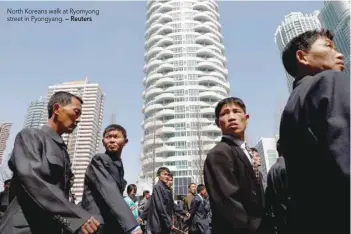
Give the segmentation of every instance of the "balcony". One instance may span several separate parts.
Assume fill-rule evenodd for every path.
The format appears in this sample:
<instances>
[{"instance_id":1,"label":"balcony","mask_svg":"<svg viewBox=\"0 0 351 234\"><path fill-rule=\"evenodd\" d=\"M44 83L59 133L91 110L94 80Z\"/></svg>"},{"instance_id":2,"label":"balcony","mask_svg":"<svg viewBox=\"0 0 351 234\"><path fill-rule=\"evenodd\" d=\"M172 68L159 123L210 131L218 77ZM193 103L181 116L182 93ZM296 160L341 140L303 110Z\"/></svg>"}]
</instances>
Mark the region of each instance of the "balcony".
<instances>
[{"instance_id":1,"label":"balcony","mask_svg":"<svg viewBox=\"0 0 351 234\"><path fill-rule=\"evenodd\" d=\"M165 78L160 79L155 82L155 84L157 87L161 87L165 85L170 85L174 84L174 78L165 77Z\"/></svg>"},{"instance_id":2,"label":"balcony","mask_svg":"<svg viewBox=\"0 0 351 234\"><path fill-rule=\"evenodd\" d=\"M220 100L224 98L225 98L225 96L218 94L212 91L208 91L206 92L201 92L199 95L200 98L210 98Z\"/></svg>"},{"instance_id":3,"label":"balcony","mask_svg":"<svg viewBox=\"0 0 351 234\"><path fill-rule=\"evenodd\" d=\"M162 3L162 5L159 9L158 7L157 13L161 13L163 14L167 12L172 11L173 8L171 4L169 3Z\"/></svg>"},{"instance_id":4,"label":"balcony","mask_svg":"<svg viewBox=\"0 0 351 234\"><path fill-rule=\"evenodd\" d=\"M208 108L202 108L200 111L201 114L214 114L215 110L214 112L214 108L210 107L206 107Z\"/></svg>"},{"instance_id":5,"label":"balcony","mask_svg":"<svg viewBox=\"0 0 351 234\"><path fill-rule=\"evenodd\" d=\"M156 60L153 60L146 65L144 69L144 72L148 74L151 70L162 64L164 62L161 60L154 59Z\"/></svg>"},{"instance_id":6,"label":"balcony","mask_svg":"<svg viewBox=\"0 0 351 234\"><path fill-rule=\"evenodd\" d=\"M159 23L157 24L152 24L146 32L146 33L144 34L149 35L151 36L149 38L153 37L151 35L152 35L158 30L163 27L163 24L159 24Z\"/></svg>"},{"instance_id":7,"label":"balcony","mask_svg":"<svg viewBox=\"0 0 351 234\"><path fill-rule=\"evenodd\" d=\"M163 38L156 43L155 46L156 47L162 47L164 48L169 46L173 44L173 40L172 38L167 36L163 36Z\"/></svg>"},{"instance_id":8,"label":"balcony","mask_svg":"<svg viewBox=\"0 0 351 234\"><path fill-rule=\"evenodd\" d=\"M202 131L205 132L218 132L220 130L216 125L212 124L210 125L208 125L201 128ZM212 109L212 114L214 113L214 109ZM212 141L211 139L210 141Z\"/></svg>"},{"instance_id":9,"label":"balcony","mask_svg":"<svg viewBox=\"0 0 351 234\"><path fill-rule=\"evenodd\" d=\"M156 128L160 128L158 127L163 126L163 122L159 120L157 120L153 121L153 119L149 119L151 120L147 121L147 123L144 123L144 129L146 130L150 130Z\"/></svg>"},{"instance_id":10,"label":"balcony","mask_svg":"<svg viewBox=\"0 0 351 234\"><path fill-rule=\"evenodd\" d=\"M160 60L164 59L171 58L173 57L173 51L168 49L165 49L161 51L156 55L155 59L162 59Z\"/></svg>"},{"instance_id":11,"label":"balcony","mask_svg":"<svg viewBox=\"0 0 351 234\"><path fill-rule=\"evenodd\" d=\"M151 97L152 96L154 96L158 94L163 93L163 90L160 88L152 88L148 90L145 92L145 99L147 99Z\"/></svg>"},{"instance_id":12,"label":"balcony","mask_svg":"<svg viewBox=\"0 0 351 234\"><path fill-rule=\"evenodd\" d=\"M162 15L158 20L157 22L163 24L165 24L169 22L172 22L172 16L166 14L162 14Z\"/></svg>"},{"instance_id":13,"label":"balcony","mask_svg":"<svg viewBox=\"0 0 351 234\"><path fill-rule=\"evenodd\" d=\"M162 109L165 107L161 104L153 104L148 106L144 109L144 113L147 114L151 113L149 112L159 111L157 110Z\"/></svg>"},{"instance_id":14,"label":"balcony","mask_svg":"<svg viewBox=\"0 0 351 234\"><path fill-rule=\"evenodd\" d=\"M173 27L169 25L164 25L155 33L158 35L165 35L171 33L172 33L173 29Z\"/></svg>"},{"instance_id":15,"label":"balcony","mask_svg":"<svg viewBox=\"0 0 351 234\"><path fill-rule=\"evenodd\" d=\"M147 49L151 48L154 44L164 37L165 36L159 35L154 35L150 37L150 39L145 42L145 48Z\"/></svg>"},{"instance_id":16,"label":"balcony","mask_svg":"<svg viewBox=\"0 0 351 234\"><path fill-rule=\"evenodd\" d=\"M161 94L156 96L154 100L156 102L158 102L166 100L174 100L175 96L173 93L163 93Z\"/></svg>"},{"instance_id":17,"label":"balcony","mask_svg":"<svg viewBox=\"0 0 351 234\"><path fill-rule=\"evenodd\" d=\"M158 118L168 116L173 116L175 115L175 111L170 109L164 109L160 111L155 114L155 117Z\"/></svg>"},{"instance_id":18,"label":"balcony","mask_svg":"<svg viewBox=\"0 0 351 234\"><path fill-rule=\"evenodd\" d=\"M155 150L157 154L158 153L163 153L172 152L176 151L176 148L174 146L170 146L164 145L160 147Z\"/></svg>"},{"instance_id":19,"label":"balcony","mask_svg":"<svg viewBox=\"0 0 351 234\"><path fill-rule=\"evenodd\" d=\"M214 14L210 12L199 12L194 15L194 20L201 21L217 21L217 20Z\"/></svg>"},{"instance_id":20,"label":"balcony","mask_svg":"<svg viewBox=\"0 0 351 234\"><path fill-rule=\"evenodd\" d=\"M151 82L158 80L163 77L163 75L159 73L154 73L146 77L145 82L144 82L146 87L148 87Z\"/></svg>"},{"instance_id":21,"label":"balcony","mask_svg":"<svg viewBox=\"0 0 351 234\"><path fill-rule=\"evenodd\" d=\"M147 53L147 60L149 60L154 56L164 49L165 48L159 47L152 47L152 49L151 47Z\"/></svg>"},{"instance_id":22,"label":"balcony","mask_svg":"<svg viewBox=\"0 0 351 234\"><path fill-rule=\"evenodd\" d=\"M174 67L174 65L169 63L164 63L162 64L156 69L156 73L164 73L168 72L173 71Z\"/></svg>"},{"instance_id":23,"label":"balcony","mask_svg":"<svg viewBox=\"0 0 351 234\"><path fill-rule=\"evenodd\" d=\"M144 147L149 147L155 144L156 145L163 144L163 140L161 138L157 137L155 139L151 139L147 140L144 141Z\"/></svg>"}]
</instances>

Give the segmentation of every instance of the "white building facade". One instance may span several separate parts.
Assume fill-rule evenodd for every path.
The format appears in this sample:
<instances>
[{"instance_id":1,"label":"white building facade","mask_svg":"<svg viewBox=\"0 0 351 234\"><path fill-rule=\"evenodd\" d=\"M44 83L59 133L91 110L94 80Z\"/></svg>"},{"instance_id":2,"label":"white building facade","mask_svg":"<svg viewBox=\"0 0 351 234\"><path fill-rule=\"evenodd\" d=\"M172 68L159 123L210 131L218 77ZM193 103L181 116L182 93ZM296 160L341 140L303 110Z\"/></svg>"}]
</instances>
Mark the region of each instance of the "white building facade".
<instances>
[{"instance_id":1,"label":"white building facade","mask_svg":"<svg viewBox=\"0 0 351 234\"><path fill-rule=\"evenodd\" d=\"M276 161L278 157L278 153L276 149L276 143L277 139L275 138L261 138L255 147L258 151L259 154L261 158L261 170L262 174L267 175L268 172L271 167Z\"/></svg>"},{"instance_id":2,"label":"white building facade","mask_svg":"<svg viewBox=\"0 0 351 234\"><path fill-rule=\"evenodd\" d=\"M10 134L10 130L12 125L12 123L10 123L0 122L0 163L1 165L4 156L7 144L7 140L8 140Z\"/></svg>"},{"instance_id":3,"label":"white building facade","mask_svg":"<svg viewBox=\"0 0 351 234\"><path fill-rule=\"evenodd\" d=\"M46 100L42 97L41 96L38 100L34 101L31 102L28 107L24 123L23 128L40 128L42 125L43 116L45 115L45 112L47 112L47 107L45 101Z\"/></svg>"},{"instance_id":4,"label":"white building facade","mask_svg":"<svg viewBox=\"0 0 351 234\"><path fill-rule=\"evenodd\" d=\"M142 167L141 180L152 180L153 175L160 166L166 166L174 173L174 191L176 195L182 195L187 193L187 187L190 182L201 183L203 163L207 153L221 138L221 131L215 124L214 108L219 101L229 95L230 86L228 80L228 72L226 68L226 60L224 53L223 38L219 21L218 4L213 0L202 1L196 0L171 0L167 1L147 1L147 17L145 37L145 62L144 71L145 75L143 83L145 89L142 95L144 102L143 110L144 118L142 125L144 132L144 136L142 140L143 152L141 157Z\"/></svg>"},{"instance_id":5,"label":"white building facade","mask_svg":"<svg viewBox=\"0 0 351 234\"><path fill-rule=\"evenodd\" d=\"M311 14L304 14L300 12L292 12L286 16L282 22L278 27L275 33L274 40L279 49L279 53L280 57L285 47L292 39L301 34L309 30L321 29L321 25L318 17L319 11L316 11ZM286 76L289 93L292 91L294 78L290 76L286 71Z\"/></svg>"},{"instance_id":6,"label":"white building facade","mask_svg":"<svg viewBox=\"0 0 351 234\"><path fill-rule=\"evenodd\" d=\"M89 83L87 79L80 81L68 82L51 86L49 86L46 103L55 92L62 91L66 91L78 96L83 100L81 120L74 132L70 134L65 134L62 136L64 141L67 145L69 154L71 159L73 173L75 174L75 179L73 189L73 191L77 197L77 201L81 200L83 189L85 173L86 169L92 158L99 150L102 138L102 125L104 109L104 102L105 96L97 83ZM47 123L48 115L46 111L43 120L43 124Z\"/></svg>"}]
</instances>

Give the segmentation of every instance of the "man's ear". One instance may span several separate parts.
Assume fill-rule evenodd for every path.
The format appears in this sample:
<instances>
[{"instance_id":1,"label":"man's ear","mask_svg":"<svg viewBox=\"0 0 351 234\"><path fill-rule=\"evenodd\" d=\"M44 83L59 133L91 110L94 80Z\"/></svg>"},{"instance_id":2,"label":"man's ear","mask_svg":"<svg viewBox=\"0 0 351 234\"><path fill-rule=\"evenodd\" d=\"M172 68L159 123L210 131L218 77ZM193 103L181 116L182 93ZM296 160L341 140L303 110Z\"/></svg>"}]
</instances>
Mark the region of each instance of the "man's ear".
<instances>
[{"instance_id":1,"label":"man's ear","mask_svg":"<svg viewBox=\"0 0 351 234\"><path fill-rule=\"evenodd\" d=\"M58 111L60 107L60 104L56 103L53 105L53 110L52 114L54 115L58 115Z\"/></svg>"},{"instance_id":2,"label":"man's ear","mask_svg":"<svg viewBox=\"0 0 351 234\"><path fill-rule=\"evenodd\" d=\"M308 54L304 51L302 50L298 50L296 53L296 59L298 63L306 65L308 64L307 56Z\"/></svg>"},{"instance_id":3,"label":"man's ear","mask_svg":"<svg viewBox=\"0 0 351 234\"><path fill-rule=\"evenodd\" d=\"M220 128L219 121L218 117L217 119L216 117L215 122L218 128Z\"/></svg>"},{"instance_id":4,"label":"man's ear","mask_svg":"<svg viewBox=\"0 0 351 234\"><path fill-rule=\"evenodd\" d=\"M128 139L129 138L125 139L124 145L126 145L128 143Z\"/></svg>"}]
</instances>

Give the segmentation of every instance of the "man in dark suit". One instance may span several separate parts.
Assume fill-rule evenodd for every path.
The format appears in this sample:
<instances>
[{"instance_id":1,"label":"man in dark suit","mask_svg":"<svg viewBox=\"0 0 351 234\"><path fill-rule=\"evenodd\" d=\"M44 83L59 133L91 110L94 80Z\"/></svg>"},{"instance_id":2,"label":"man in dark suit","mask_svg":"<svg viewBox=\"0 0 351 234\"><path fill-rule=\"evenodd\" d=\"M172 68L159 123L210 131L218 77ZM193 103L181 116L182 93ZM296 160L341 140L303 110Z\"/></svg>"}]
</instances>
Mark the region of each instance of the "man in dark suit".
<instances>
[{"instance_id":1,"label":"man in dark suit","mask_svg":"<svg viewBox=\"0 0 351 234\"><path fill-rule=\"evenodd\" d=\"M11 180L9 179L4 182L4 191L0 193L0 221L4 213L9 205L9 191Z\"/></svg>"},{"instance_id":2,"label":"man in dark suit","mask_svg":"<svg viewBox=\"0 0 351 234\"><path fill-rule=\"evenodd\" d=\"M194 183L190 183L188 186L188 193L186 197L185 196L184 201L185 208L188 212L190 209L191 203L194 198L196 194L196 184Z\"/></svg>"},{"instance_id":3,"label":"man in dark suit","mask_svg":"<svg viewBox=\"0 0 351 234\"><path fill-rule=\"evenodd\" d=\"M53 234L72 233L95 233L98 229L100 223L87 212L69 201L70 178L71 172L70 158L67 152L67 148L60 135L73 132L80 120L82 100L78 97L66 92L56 92L50 99L48 105L48 124L40 129L25 129L18 133L15 140L13 152L9 162L9 166L13 173L10 190L10 204L1 222L0 229L0 233L13 234L39 234L48 233Z\"/></svg>"},{"instance_id":4,"label":"man in dark suit","mask_svg":"<svg viewBox=\"0 0 351 234\"><path fill-rule=\"evenodd\" d=\"M280 144L280 140L278 140L276 144L276 148L279 156L276 162L270 169L267 176L267 187L265 193L265 208L266 212L265 221L265 234L287 234L287 216L286 214L287 210L287 206L291 197L289 193L288 186L288 181L284 158L282 154Z\"/></svg>"},{"instance_id":5,"label":"man in dark suit","mask_svg":"<svg viewBox=\"0 0 351 234\"><path fill-rule=\"evenodd\" d=\"M210 209L210 205L206 198L207 198L207 193L205 185L201 184L200 183L197 187L197 194L194 198L191 203L190 212L189 226L190 226L189 230L189 234L209 234L211 233L209 223L210 225L209 215Z\"/></svg>"},{"instance_id":6,"label":"man in dark suit","mask_svg":"<svg viewBox=\"0 0 351 234\"><path fill-rule=\"evenodd\" d=\"M128 142L126 130L120 125L113 124L106 127L103 133L103 139L102 141L106 151L105 153L94 155L86 171L82 201L82 207L95 215L104 223L102 233L105 234L119 233L128 234L126 233L138 234L142 233L141 229L124 199L123 194L127 183L124 178L124 170L121 155L124 147Z\"/></svg>"},{"instance_id":7,"label":"man in dark suit","mask_svg":"<svg viewBox=\"0 0 351 234\"><path fill-rule=\"evenodd\" d=\"M255 175L252 164L252 156L248 147L245 141L245 130L250 116L246 112L246 107L241 99L234 97L229 97L219 102L215 109L216 123L221 129L223 136L221 141L212 149L208 152L204 167L204 178L206 187L209 194L212 216L212 233L217 234L222 234L224 229L226 233L246 234L259 233L259 228L263 212L263 206L260 188L261 188L260 180Z\"/></svg>"},{"instance_id":8,"label":"man in dark suit","mask_svg":"<svg viewBox=\"0 0 351 234\"><path fill-rule=\"evenodd\" d=\"M152 234L170 234L171 231L175 229L173 222L174 202L171 190L168 186L170 172L168 168L164 167L160 167L157 172L157 177L158 175L159 180L155 186L154 186L152 194L147 211L147 219L148 225L147 229L149 229Z\"/></svg>"},{"instance_id":9,"label":"man in dark suit","mask_svg":"<svg viewBox=\"0 0 351 234\"><path fill-rule=\"evenodd\" d=\"M283 51L282 58L286 71L295 78L293 89L282 115L280 130L282 153L285 159L289 182L289 187L292 197L292 202L288 207L288 222L289 230L293 233L329 233L350 234L350 78L344 72L343 55L336 50L333 41L333 35L327 30L315 30L306 32L291 40Z\"/></svg>"},{"instance_id":10,"label":"man in dark suit","mask_svg":"<svg viewBox=\"0 0 351 234\"><path fill-rule=\"evenodd\" d=\"M9 191L10 189L11 179L9 179L4 182L4 191L0 193L0 212L5 212L9 204Z\"/></svg>"}]
</instances>

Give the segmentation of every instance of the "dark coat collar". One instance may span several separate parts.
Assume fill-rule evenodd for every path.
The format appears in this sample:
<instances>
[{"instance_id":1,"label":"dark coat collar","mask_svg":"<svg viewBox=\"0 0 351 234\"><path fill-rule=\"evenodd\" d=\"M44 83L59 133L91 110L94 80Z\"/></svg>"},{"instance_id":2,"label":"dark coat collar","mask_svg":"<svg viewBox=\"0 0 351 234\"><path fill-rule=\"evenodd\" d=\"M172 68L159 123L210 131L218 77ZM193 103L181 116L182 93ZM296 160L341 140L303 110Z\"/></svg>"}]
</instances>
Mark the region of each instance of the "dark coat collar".
<instances>
[{"instance_id":1,"label":"dark coat collar","mask_svg":"<svg viewBox=\"0 0 351 234\"><path fill-rule=\"evenodd\" d=\"M46 125L45 125L40 129L43 131L55 141L60 144L65 145L65 144L61 136L60 136L55 132L50 127Z\"/></svg>"},{"instance_id":2,"label":"dark coat collar","mask_svg":"<svg viewBox=\"0 0 351 234\"><path fill-rule=\"evenodd\" d=\"M306 75L308 76L305 76L300 79L295 79L293 83L293 89L294 89L298 86L302 84L304 82L314 77L315 76Z\"/></svg>"}]
</instances>

